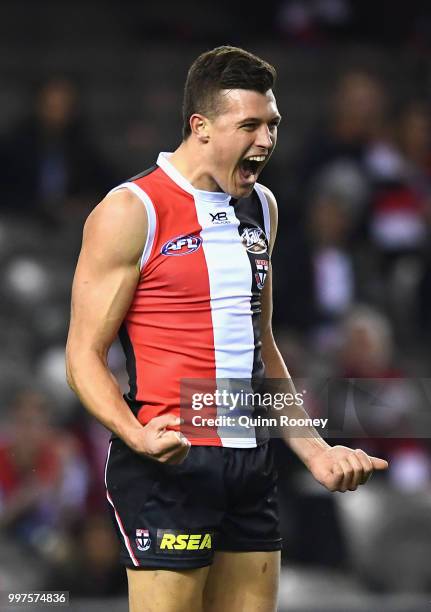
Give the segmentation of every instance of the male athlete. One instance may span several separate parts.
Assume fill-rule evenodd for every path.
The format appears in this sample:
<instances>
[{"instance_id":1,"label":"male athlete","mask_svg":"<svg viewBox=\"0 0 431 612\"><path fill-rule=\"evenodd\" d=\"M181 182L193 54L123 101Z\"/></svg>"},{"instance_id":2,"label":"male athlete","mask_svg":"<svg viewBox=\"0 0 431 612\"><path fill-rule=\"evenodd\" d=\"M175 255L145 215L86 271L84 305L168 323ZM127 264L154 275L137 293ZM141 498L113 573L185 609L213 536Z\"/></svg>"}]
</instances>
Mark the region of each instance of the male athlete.
<instances>
[{"instance_id":1,"label":"male athlete","mask_svg":"<svg viewBox=\"0 0 431 612\"><path fill-rule=\"evenodd\" d=\"M281 546L276 503L276 479L266 433L252 427L247 438L228 428L209 427L204 436L180 434L180 382L185 379L218 380L260 381L265 377L283 379L290 385L289 374L274 341L271 328L272 293L269 260L277 228L276 202L270 190L256 182L276 144L279 115L273 91L276 70L267 63L242 49L221 46L198 57L190 68L185 86L183 140L174 154L160 153L156 165L112 190L87 218L73 288L71 324L67 347L67 379L89 411L113 433L106 466L107 498L122 547L121 558L128 571L130 612L222 612L273 612L276 608ZM332 491L353 491L367 480L374 469L386 469L386 461L340 446L330 447L311 427L301 436L286 441L320 483ZM124 398L107 365L107 352L118 331L126 356L131 389ZM307 414L296 405L294 416Z\"/></svg>"}]
</instances>

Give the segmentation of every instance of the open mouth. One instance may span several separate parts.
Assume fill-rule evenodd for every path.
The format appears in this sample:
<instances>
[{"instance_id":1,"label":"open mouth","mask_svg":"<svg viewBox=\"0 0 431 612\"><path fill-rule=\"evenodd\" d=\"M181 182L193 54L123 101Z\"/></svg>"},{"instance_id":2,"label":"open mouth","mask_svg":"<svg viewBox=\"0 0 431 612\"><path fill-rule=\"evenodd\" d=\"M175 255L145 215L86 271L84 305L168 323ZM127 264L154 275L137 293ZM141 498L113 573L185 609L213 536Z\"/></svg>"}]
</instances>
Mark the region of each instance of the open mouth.
<instances>
[{"instance_id":1,"label":"open mouth","mask_svg":"<svg viewBox=\"0 0 431 612\"><path fill-rule=\"evenodd\" d=\"M252 156L243 159L240 163L239 167L242 178L247 181L256 181L259 173L264 164L266 159L266 155L262 155L258 156Z\"/></svg>"}]
</instances>

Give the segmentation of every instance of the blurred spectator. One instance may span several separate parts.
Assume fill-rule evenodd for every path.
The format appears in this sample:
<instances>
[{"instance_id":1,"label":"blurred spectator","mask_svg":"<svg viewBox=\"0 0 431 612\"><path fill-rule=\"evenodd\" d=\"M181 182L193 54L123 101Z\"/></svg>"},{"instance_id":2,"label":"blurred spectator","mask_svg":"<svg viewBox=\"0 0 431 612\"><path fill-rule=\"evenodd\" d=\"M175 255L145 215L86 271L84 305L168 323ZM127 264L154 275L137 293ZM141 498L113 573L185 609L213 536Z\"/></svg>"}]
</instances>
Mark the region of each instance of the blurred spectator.
<instances>
[{"instance_id":1,"label":"blurred spectator","mask_svg":"<svg viewBox=\"0 0 431 612\"><path fill-rule=\"evenodd\" d=\"M318 331L316 339L321 348L333 341L333 326L362 291L366 297L375 294L374 269L371 267L371 278L366 274L365 287L362 281L362 251L365 237L367 205L372 192L372 180L366 163L367 155L374 143L383 141L387 129L385 115L386 93L379 79L364 71L351 70L340 76L327 113L311 134L298 170L297 198L302 206L294 227L283 244L279 241L275 256L282 263L284 274L275 278L278 300L275 304L275 321L302 332ZM297 227L302 223L305 229L301 233Z\"/></svg>"},{"instance_id":2,"label":"blurred spectator","mask_svg":"<svg viewBox=\"0 0 431 612\"><path fill-rule=\"evenodd\" d=\"M87 212L115 181L115 175L109 164L94 144L78 107L78 95L74 84L65 78L51 78L44 82L37 92L31 114L12 130L6 137L3 155L2 182L5 186L1 204L13 212L38 215L43 214L49 218L56 218L66 214Z\"/></svg>"},{"instance_id":3,"label":"blurred spectator","mask_svg":"<svg viewBox=\"0 0 431 612\"><path fill-rule=\"evenodd\" d=\"M425 102L418 100L413 100L404 107L399 118L398 140L401 152L403 154L413 176L421 174L431 182L431 118L428 106Z\"/></svg>"},{"instance_id":4,"label":"blurred spectator","mask_svg":"<svg viewBox=\"0 0 431 612\"><path fill-rule=\"evenodd\" d=\"M330 101L330 106L328 114L323 123L315 129L310 138L299 171L301 186L308 187L310 180L316 177L317 173L334 162L342 160L356 163L360 169L368 146L373 142L381 137L385 127L384 114L386 106L386 94L382 84L378 79L367 72L358 70L351 70L341 76L335 88L335 92Z\"/></svg>"},{"instance_id":5,"label":"blurred spectator","mask_svg":"<svg viewBox=\"0 0 431 612\"><path fill-rule=\"evenodd\" d=\"M426 238L417 246L424 246L418 254L416 266L418 270L419 279L418 284L418 338L423 337L423 331L427 332L424 339L427 345L431 334L431 115L428 107L425 103L415 100L404 108L399 121L399 147L405 161L406 171L410 186L417 199L418 216Z\"/></svg>"},{"instance_id":6,"label":"blurred spectator","mask_svg":"<svg viewBox=\"0 0 431 612\"><path fill-rule=\"evenodd\" d=\"M401 375L401 371L393 366L393 338L390 323L386 317L368 306L363 305L354 307L341 322L341 335L340 348L338 354L338 371L340 376L347 378L394 378Z\"/></svg>"},{"instance_id":7,"label":"blurred spectator","mask_svg":"<svg viewBox=\"0 0 431 612\"><path fill-rule=\"evenodd\" d=\"M45 587L49 590L69 590L72 597L105 597L123 595L127 593L126 573L118 562L119 548L118 541L113 531L112 525L106 516L93 515L78 523L73 533L73 540L70 555L64 562L52 568L49 580Z\"/></svg>"},{"instance_id":8,"label":"blurred spectator","mask_svg":"<svg viewBox=\"0 0 431 612\"><path fill-rule=\"evenodd\" d=\"M326 43L333 39L338 40L348 33L352 18L351 0L309 0L305 2L301 0L283 0L280 4L277 17L277 24L280 32L291 40L297 43L311 45Z\"/></svg>"},{"instance_id":9,"label":"blurred spectator","mask_svg":"<svg viewBox=\"0 0 431 612\"><path fill-rule=\"evenodd\" d=\"M308 333L321 348L333 342L333 337L338 321L352 305L357 293L355 264L349 247L354 217L349 207L345 202L333 197L316 195L310 204L307 221L304 233L297 232L279 246L283 253L283 273L279 281L282 299L275 306L279 318L290 328Z\"/></svg>"},{"instance_id":10,"label":"blurred spectator","mask_svg":"<svg viewBox=\"0 0 431 612\"><path fill-rule=\"evenodd\" d=\"M392 137L377 143L368 151L366 163L374 183L376 192L373 200L371 224L372 237L381 250L394 253L402 251L418 250L424 242L426 231L425 215L427 202L431 200L431 178L430 117L426 108L417 103L412 103L404 108L394 119L394 125L392 129Z\"/></svg>"},{"instance_id":11,"label":"blurred spectator","mask_svg":"<svg viewBox=\"0 0 431 612\"><path fill-rule=\"evenodd\" d=\"M376 143L368 152L367 166L374 183L374 189L369 216L370 236L377 250L382 282L387 301L385 305L397 326L407 337L419 334L415 322L418 318L418 295L420 278L424 273L423 252L426 244L431 207L431 119L428 111L420 102L412 102L405 106L395 118L392 137L383 142Z\"/></svg>"},{"instance_id":12,"label":"blurred spectator","mask_svg":"<svg viewBox=\"0 0 431 612\"><path fill-rule=\"evenodd\" d=\"M57 554L56 545L60 536L68 527L84 510L87 490L87 467L74 440L67 434L51 424L49 405L46 397L35 391L28 390L18 393L9 410L8 427L4 429L0 443L0 528L7 537L14 538L23 546L37 552L46 557Z\"/></svg>"},{"instance_id":13,"label":"blurred spectator","mask_svg":"<svg viewBox=\"0 0 431 612\"><path fill-rule=\"evenodd\" d=\"M423 51L429 49L431 26L427 4L421 0L412 0L408 3L394 3L389 0L381 0L377 3L372 0L362 0L358 2L351 0L282 0L279 7L277 24L281 34L297 45L318 46L350 42L371 43L375 45L396 46L407 44Z\"/></svg>"},{"instance_id":14,"label":"blurred spectator","mask_svg":"<svg viewBox=\"0 0 431 612\"><path fill-rule=\"evenodd\" d=\"M356 306L342 322L342 340L338 354L334 382L329 400L333 426L337 425L351 436L344 443L364 450L374 456L386 456L391 464L387 475L395 488L405 491L423 490L431 484L431 466L429 441L418 437L418 432L423 425L423 396L416 381L408 377L406 372L396 365L392 330L388 318L368 306ZM426 437L427 433L425 429L422 434Z\"/></svg>"}]
</instances>

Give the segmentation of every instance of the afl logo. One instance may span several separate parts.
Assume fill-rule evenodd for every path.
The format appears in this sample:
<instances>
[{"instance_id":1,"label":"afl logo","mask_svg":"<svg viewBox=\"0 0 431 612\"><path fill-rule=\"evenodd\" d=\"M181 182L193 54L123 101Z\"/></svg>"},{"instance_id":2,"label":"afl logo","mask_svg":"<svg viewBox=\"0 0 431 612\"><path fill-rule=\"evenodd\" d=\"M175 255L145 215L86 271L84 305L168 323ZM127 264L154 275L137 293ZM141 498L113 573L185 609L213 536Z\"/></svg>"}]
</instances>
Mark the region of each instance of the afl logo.
<instances>
[{"instance_id":1,"label":"afl logo","mask_svg":"<svg viewBox=\"0 0 431 612\"><path fill-rule=\"evenodd\" d=\"M257 254L264 253L267 249L267 244L265 235L263 231L259 228L245 228L241 235L242 242L248 252Z\"/></svg>"},{"instance_id":2,"label":"afl logo","mask_svg":"<svg viewBox=\"0 0 431 612\"><path fill-rule=\"evenodd\" d=\"M202 238L198 236L194 235L183 235L172 239L165 243L161 250L161 254L169 256L180 256L190 254L197 250L201 246L202 242Z\"/></svg>"}]
</instances>

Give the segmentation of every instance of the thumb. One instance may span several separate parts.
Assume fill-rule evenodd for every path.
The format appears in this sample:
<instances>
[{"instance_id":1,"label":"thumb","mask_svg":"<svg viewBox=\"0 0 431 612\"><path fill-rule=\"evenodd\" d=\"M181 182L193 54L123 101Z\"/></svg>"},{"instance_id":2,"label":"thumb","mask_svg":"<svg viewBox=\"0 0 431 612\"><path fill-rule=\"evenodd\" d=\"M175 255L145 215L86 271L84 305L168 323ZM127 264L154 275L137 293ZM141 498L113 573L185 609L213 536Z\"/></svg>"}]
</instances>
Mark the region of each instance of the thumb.
<instances>
[{"instance_id":1,"label":"thumb","mask_svg":"<svg viewBox=\"0 0 431 612\"><path fill-rule=\"evenodd\" d=\"M387 469L389 465L387 461L383 459L371 456L370 455L370 459L375 470L383 470Z\"/></svg>"},{"instance_id":2,"label":"thumb","mask_svg":"<svg viewBox=\"0 0 431 612\"><path fill-rule=\"evenodd\" d=\"M169 427L179 426L183 422L181 418L172 414L165 414L160 416L152 418L150 422L153 427L158 431L164 430Z\"/></svg>"}]
</instances>

